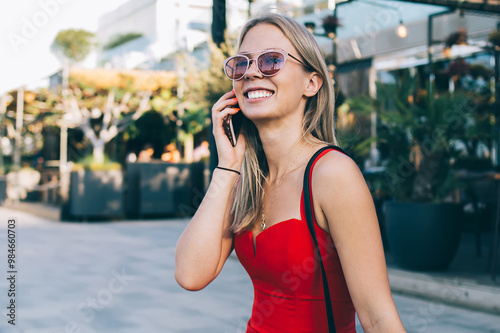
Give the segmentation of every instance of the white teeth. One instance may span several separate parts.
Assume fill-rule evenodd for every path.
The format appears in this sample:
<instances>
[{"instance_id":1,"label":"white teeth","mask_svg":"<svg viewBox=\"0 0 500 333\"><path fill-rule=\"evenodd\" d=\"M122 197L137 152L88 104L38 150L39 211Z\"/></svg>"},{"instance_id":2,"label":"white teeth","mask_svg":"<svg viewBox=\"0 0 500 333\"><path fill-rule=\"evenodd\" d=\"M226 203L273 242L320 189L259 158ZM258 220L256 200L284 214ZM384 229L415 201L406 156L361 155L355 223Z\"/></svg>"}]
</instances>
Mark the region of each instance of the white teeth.
<instances>
[{"instance_id":1,"label":"white teeth","mask_svg":"<svg viewBox=\"0 0 500 333\"><path fill-rule=\"evenodd\" d=\"M248 94L248 98L251 99L259 98L268 97L272 95L272 92L271 92L264 90L255 90L253 91L249 91Z\"/></svg>"}]
</instances>

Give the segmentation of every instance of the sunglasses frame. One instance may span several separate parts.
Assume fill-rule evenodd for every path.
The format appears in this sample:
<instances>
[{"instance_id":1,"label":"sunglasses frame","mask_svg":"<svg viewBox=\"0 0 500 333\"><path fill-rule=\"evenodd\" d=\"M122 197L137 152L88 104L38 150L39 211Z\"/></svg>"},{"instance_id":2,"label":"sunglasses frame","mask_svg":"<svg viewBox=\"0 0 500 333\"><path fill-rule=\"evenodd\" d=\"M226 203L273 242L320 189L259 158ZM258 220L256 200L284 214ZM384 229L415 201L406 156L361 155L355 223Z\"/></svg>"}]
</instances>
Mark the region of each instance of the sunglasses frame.
<instances>
[{"instance_id":1,"label":"sunglasses frame","mask_svg":"<svg viewBox=\"0 0 500 333\"><path fill-rule=\"evenodd\" d=\"M257 52L246 52L235 55L228 58L224 61L223 65L223 69L225 74L230 80L235 81L241 80L246 74L252 63L251 64L252 59L256 64L257 69L260 74L266 77L270 77L276 75L283 69L285 65L287 60L287 56L289 56L297 61L307 68L309 67L302 61L288 52L282 49L267 49L259 52L258 50L258 55L254 58L250 58L245 54L257 53ZM258 62L259 57L265 54L272 52L277 52L284 56L283 65L276 73L269 75L264 74L259 67ZM247 66L245 71L241 77L237 79L230 78L226 70L227 63L233 59L239 57L243 57L247 59Z\"/></svg>"}]
</instances>

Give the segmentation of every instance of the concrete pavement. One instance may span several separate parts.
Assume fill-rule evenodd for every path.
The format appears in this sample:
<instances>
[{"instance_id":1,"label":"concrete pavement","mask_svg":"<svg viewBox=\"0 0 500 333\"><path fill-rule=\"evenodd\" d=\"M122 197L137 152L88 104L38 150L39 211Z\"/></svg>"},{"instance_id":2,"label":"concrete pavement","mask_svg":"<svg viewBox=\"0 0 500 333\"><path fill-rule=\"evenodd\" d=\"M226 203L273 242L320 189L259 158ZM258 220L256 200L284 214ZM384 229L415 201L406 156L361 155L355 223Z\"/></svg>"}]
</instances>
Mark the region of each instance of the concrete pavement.
<instances>
[{"instance_id":1,"label":"concrete pavement","mask_svg":"<svg viewBox=\"0 0 500 333\"><path fill-rule=\"evenodd\" d=\"M0 271L7 276L7 218L16 218L17 254L16 327L7 324L7 314L9 281L5 278L0 279L0 307L2 311L0 318L0 332L53 333L71 332L75 333L100 332L142 333L179 332L243 332L251 311L253 290L249 277L234 256L230 257L218 278L202 291L188 292L179 287L174 279L174 253L177 240L188 220L157 220L90 223L66 223L47 219L16 210L0 207ZM402 295L394 294L396 305L408 332L465 332L500 332L500 316L446 305L445 298L430 301ZM362 331L358 322L358 333Z\"/></svg>"}]
</instances>

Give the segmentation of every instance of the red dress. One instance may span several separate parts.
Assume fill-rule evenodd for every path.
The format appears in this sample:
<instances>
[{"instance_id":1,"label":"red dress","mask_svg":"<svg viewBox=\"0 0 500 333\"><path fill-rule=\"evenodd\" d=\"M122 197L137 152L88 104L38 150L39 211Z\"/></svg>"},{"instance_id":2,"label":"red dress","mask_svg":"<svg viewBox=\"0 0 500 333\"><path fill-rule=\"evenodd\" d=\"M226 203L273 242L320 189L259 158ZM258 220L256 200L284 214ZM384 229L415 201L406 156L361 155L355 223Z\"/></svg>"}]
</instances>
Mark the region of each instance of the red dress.
<instances>
[{"instance_id":1,"label":"red dress","mask_svg":"<svg viewBox=\"0 0 500 333\"><path fill-rule=\"evenodd\" d=\"M252 280L254 288L254 302L251 317L247 325L247 333L325 332L328 333L328 328L320 266L314 258L314 244L307 226L303 203L301 199L301 219L292 219L280 222L265 229L257 235L254 250L252 230L247 230L234 235L234 246L237 256ZM328 233L319 227L314 218L314 225L321 253L325 259L324 263L329 285L336 329L338 333L348 333L355 332L355 310L349 294L337 252L332 239ZM317 160L330 150L327 150L318 156Z\"/></svg>"}]
</instances>

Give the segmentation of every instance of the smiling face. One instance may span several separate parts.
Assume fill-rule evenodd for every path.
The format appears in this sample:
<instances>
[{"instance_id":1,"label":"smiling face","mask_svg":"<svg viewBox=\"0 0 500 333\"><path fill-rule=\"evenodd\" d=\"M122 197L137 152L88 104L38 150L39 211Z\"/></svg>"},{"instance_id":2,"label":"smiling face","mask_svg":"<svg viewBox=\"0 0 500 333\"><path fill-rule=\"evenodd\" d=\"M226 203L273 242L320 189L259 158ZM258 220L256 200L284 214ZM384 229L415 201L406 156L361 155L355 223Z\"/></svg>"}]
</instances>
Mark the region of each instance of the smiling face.
<instances>
[{"instance_id":1,"label":"smiling face","mask_svg":"<svg viewBox=\"0 0 500 333\"><path fill-rule=\"evenodd\" d=\"M245 116L255 122L269 119L285 117L289 115L302 115L307 99L305 90L309 82L310 73L305 70L302 64L288 55L286 63L279 73L273 76L264 76L258 70L256 62L252 60L250 66L242 79L235 81L233 85L239 105ZM279 49L301 60L297 51L278 27L268 24L259 24L249 30L240 46L239 54L244 54L253 60L266 49Z\"/></svg>"}]
</instances>

